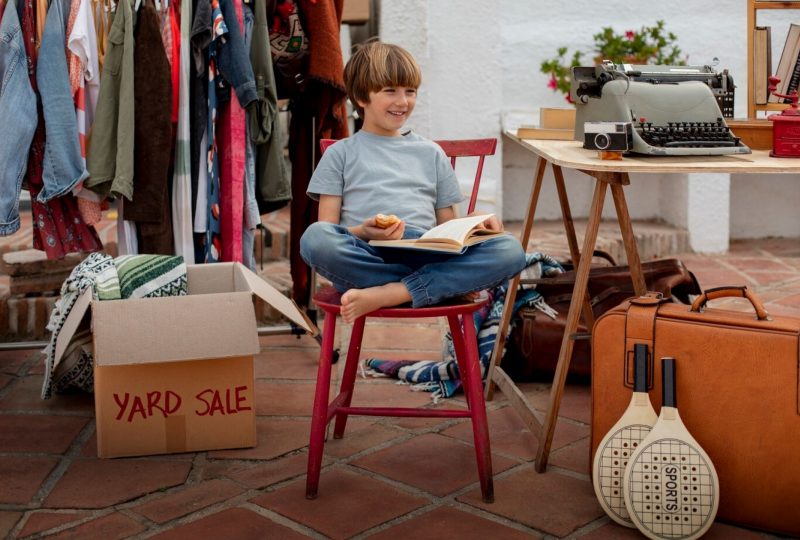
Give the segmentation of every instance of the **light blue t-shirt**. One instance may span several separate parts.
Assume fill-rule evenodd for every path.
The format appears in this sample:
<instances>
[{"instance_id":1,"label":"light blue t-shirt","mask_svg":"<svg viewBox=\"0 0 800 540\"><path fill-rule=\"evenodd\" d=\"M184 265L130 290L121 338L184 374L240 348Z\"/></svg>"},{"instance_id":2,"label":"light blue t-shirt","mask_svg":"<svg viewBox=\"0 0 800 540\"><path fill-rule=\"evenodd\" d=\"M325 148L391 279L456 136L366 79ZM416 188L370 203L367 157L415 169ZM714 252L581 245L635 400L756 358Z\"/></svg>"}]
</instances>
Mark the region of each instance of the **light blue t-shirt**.
<instances>
[{"instance_id":1,"label":"light blue t-shirt","mask_svg":"<svg viewBox=\"0 0 800 540\"><path fill-rule=\"evenodd\" d=\"M340 224L347 227L355 226L378 213L395 214L411 226L426 230L436 225L435 210L451 206L463 200L456 176L448 158L436 143L413 133L395 137L380 136L362 130L350 137L336 142L325 151L309 183L306 194L318 201L320 195L333 195L342 197Z\"/></svg>"}]
</instances>

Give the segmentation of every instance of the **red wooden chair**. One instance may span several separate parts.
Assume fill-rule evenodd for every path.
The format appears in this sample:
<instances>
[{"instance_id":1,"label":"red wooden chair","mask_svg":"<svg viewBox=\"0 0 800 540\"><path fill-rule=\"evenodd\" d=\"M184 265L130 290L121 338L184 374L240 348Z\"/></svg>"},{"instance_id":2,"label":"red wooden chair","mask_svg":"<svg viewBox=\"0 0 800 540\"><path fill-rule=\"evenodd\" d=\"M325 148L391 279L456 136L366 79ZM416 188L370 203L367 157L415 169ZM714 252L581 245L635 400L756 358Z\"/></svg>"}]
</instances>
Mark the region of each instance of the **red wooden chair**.
<instances>
[{"instance_id":1,"label":"red wooden chair","mask_svg":"<svg viewBox=\"0 0 800 540\"><path fill-rule=\"evenodd\" d=\"M329 404L329 391L334 351L335 324L340 310L340 294L332 287L323 287L314 296L314 303L325 313L320 356L312 416L307 473L306 497L312 499L317 495L324 447L326 426L335 417L334 438L342 438L349 415L410 417L471 418L480 484L483 500L493 502L493 481L489 437L473 314L484 305L485 301L471 302L451 302L420 308L394 307L377 310L357 319L353 326L339 393ZM351 403L365 324L367 317L416 318L447 317L469 410L378 407L351 407ZM479 157L467 212L473 212L476 203L485 155L494 155L497 141L492 139L437 141L451 159L454 168L458 157ZM321 140L322 152L335 141Z\"/></svg>"}]
</instances>

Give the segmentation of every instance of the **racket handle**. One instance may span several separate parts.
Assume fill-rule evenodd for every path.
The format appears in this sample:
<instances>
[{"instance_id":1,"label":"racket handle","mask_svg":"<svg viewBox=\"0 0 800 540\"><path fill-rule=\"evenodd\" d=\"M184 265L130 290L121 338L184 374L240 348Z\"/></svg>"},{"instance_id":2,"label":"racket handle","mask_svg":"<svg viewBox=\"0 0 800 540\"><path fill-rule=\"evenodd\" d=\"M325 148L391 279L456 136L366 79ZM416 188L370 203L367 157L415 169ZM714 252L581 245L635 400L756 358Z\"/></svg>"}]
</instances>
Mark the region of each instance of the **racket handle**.
<instances>
[{"instance_id":1,"label":"racket handle","mask_svg":"<svg viewBox=\"0 0 800 540\"><path fill-rule=\"evenodd\" d=\"M676 366L675 359L671 357L662 357L662 406L668 407L677 408L676 381Z\"/></svg>"},{"instance_id":2,"label":"racket handle","mask_svg":"<svg viewBox=\"0 0 800 540\"><path fill-rule=\"evenodd\" d=\"M647 387L648 375L647 371L648 363L648 348L646 344L634 344L634 392L647 392Z\"/></svg>"}]
</instances>

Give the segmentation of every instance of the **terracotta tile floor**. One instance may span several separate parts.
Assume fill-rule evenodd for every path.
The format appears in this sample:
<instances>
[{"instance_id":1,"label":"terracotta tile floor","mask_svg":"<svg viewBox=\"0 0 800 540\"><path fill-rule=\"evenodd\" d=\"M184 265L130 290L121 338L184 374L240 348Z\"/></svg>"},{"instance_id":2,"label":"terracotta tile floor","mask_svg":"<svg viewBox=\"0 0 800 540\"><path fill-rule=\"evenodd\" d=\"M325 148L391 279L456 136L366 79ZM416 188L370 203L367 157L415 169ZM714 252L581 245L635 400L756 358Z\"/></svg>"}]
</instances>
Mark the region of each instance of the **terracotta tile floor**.
<instances>
[{"instance_id":1,"label":"terracotta tile floor","mask_svg":"<svg viewBox=\"0 0 800 540\"><path fill-rule=\"evenodd\" d=\"M488 406L495 474L496 502L486 505L480 498L468 424L463 420L353 418L343 439L327 441L318 499L309 502L304 496L308 433L318 348L310 337L262 336L262 353L256 357L258 447L250 449L106 460L96 458L92 401L85 395L60 395L45 403L38 399L42 364L38 351L0 352L0 537L21 538L305 538L574 538L599 539L636 538L638 534L611 523L595 500L588 473L590 388L567 385L548 471L540 476L532 468L537 443L500 393ZM687 254L680 256L704 286L751 283L773 313L800 314L800 252L797 239L734 243L729 254L717 256ZM369 327L365 347L370 354L390 358L438 358L441 329L427 324L389 321ZM429 406L428 396L385 379L359 379L357 401L377 399L399 406ZM706 538L725 539L768 538L767 534L716 523ZM520 388L540 412L547 402L547 384L527 383ZM748 309L740 302L724 301L732 309Z\"/></svg>"}]
</instances>

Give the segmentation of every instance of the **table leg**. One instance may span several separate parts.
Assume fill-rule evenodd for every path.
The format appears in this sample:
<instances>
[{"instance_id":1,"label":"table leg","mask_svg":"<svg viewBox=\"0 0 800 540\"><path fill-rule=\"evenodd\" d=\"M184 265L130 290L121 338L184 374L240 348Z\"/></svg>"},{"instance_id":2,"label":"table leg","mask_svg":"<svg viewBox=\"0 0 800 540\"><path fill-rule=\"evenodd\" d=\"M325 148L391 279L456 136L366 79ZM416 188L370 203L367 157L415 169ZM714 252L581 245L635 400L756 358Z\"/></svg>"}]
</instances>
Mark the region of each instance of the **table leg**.
<instances>
[{"instance_id":1,"label":"table leg","mask_svg":"<svg viewBox=\"0 0 800 540\"><path fill-rule=\"evenodd\" d=\"M496 337L493 351L487 371L485 394L485 401L493 400L496 376L507 379L506 383L511 381L498 365L505 345L506 335L510 322L514 303L520 279L519 274L510 281L506 296L500 325ZM520 239L523 249L527 251L527 247L530 236L547 161L540 157L538 163L534 181Z\"/></svg>"},{"instance_id":2,"label":"table leg","mask_svg":"<svg viewBox=\"0 0 800 540\"><path fill-rule=\"evenodd\" d=\"M646 292L646 285L642 270L635 237L633 232L629 214L623 191L623 185L628 183L627 172L621 175L625 180L621 183L615 183L611 184L611 189L623 241L627 256L627 260L631 273L635 293L640 296Z\"/></svg>"},{"instance_id":3,"label":"table leg","mask_svg":"<svg viewBox=\"0 0 800 540\"><path fill-rule=\"evenodd\" d=\"M550 399L543 429L543 438L539 438L539 444L535 466L537 472L544 472L546 468L565 382L574 345L573 335L577 328L583 305L583 301L571 301L570 307L550 395ZM605 195L607 186L606 182L596 179L594 193L592 201L582 250L584 254L593 252L599 228ZM587 290L591 258L587 256L581 258L577 268L576 277L572 298L584 298Z\"/></svg>"},{"instance_id":4,"label":"table leg","mask_svg":"<svg viewBox=\"0 0 800 540\"><path fill-rule=\"evenodd\" d=\"M579 249L567 193L561 167L555 164L551 164L554 173L554 177L561 208L562 218L567 238L570 254L574 267L577 268L580 261L580 253ZM588 329L593 328L594 320L588 291L584 297L583 308L582 312L584 321Z\"/></svg>"}]
</instances>

